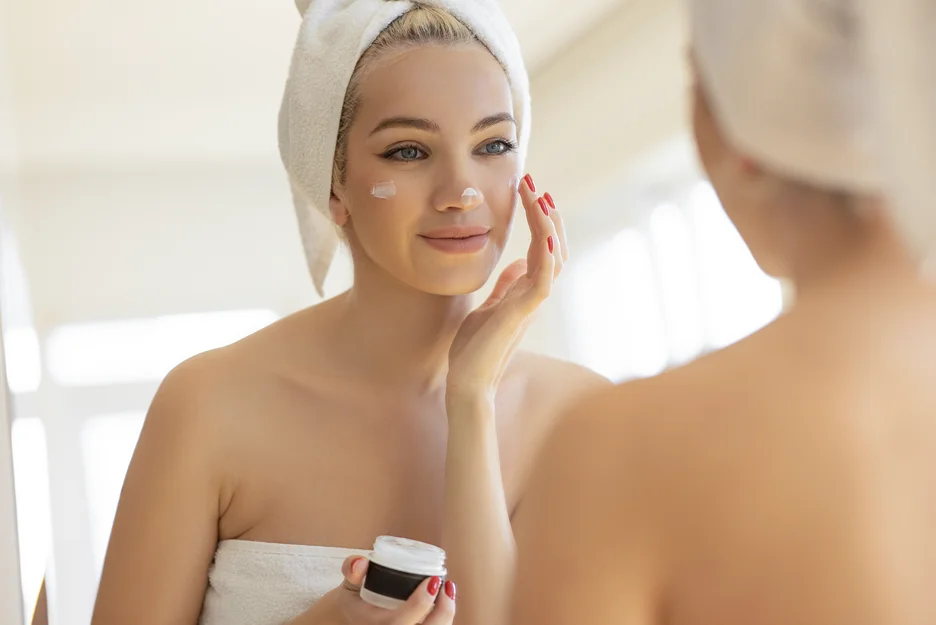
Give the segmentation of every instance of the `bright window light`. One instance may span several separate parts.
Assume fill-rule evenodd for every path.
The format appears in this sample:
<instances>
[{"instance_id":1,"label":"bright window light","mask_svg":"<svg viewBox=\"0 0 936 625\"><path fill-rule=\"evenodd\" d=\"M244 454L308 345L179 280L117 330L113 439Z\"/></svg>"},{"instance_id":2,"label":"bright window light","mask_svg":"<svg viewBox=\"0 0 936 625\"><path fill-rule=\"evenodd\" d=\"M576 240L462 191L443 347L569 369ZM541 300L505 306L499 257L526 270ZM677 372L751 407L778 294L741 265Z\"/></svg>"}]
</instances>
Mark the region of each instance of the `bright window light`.
<instances>
[{"instance_id":1,"label":"bright window light","mask_svg":"<svg viewBox=\"0 0 936 625\"><path fill-rule=\"evenodd\" d=\"M71 324L58 327L49 336L46 346L47 365L51 375L60 385L68 387L103 386L126 383L160 380L175 366L196 354L230 344L276 321L278 316L270 310L246 310L165 316L153 318L82 324Z\"/></svg>"},{"instance_id":2,"label":"bright window light","mask_svg":"<svg viewBox=\"0 0 936 625\"><path fill-rule=\"evenodd\" d=\"M143 411L100 416L89 420L82 431L82 445L92 532L92 545L97 571L101 571L124 479L143 425L144 415Z\"/></svg>"},{"instance_id":3,"label":"bright window light","mask_svg":"<svg viewBox=\"0 0 936 625\"><path fill-rule=\"evenodd\" d=\"M50 560L52 533L47 450L45 430L39 418L18 418L13 421L11 433L14 471L14 482L21 568L21 578L24 601L27 613L31 614Z\"/></svg>"},{"instance_id":4,"label":"bright window light","mask_svg":"<svg viewBox=\"0 0 936 625\"><path fill-rule=\"evenodd\" d=\"M656 296L652 258L646 237L637 230L628 229L616 236L613 240L585 253L575 265L570 291L574 322L572 326L574 359L615 381L657 374L665 367L668 355Z\"/></svg>"},{"instance_id":5,"label":"bright window light","mask_svg":"<svg viewBox=\"0 0 936 625\"><path fill-rule=\"evenodd\" d=\"M700 292L691 227L683 211L673 204L664 204L654 209L650 221L650 231L659 279L660 294L662 301L670 353L673 364L681 364L689 361L698 355L704 347L704 332L702 317Z\"/></svg>"},{"instance_id":6,"label":"bright window light","mask_svg":"<svg viewBox=\"0 0 936 625\"><path fill-rule=\"evenodd\" d=\"M708 342L712 347L721 348L733 343L756 331L776 318L782 310L782 295L780 283L762 272L744 242L725 213L711 184L705 182L698 185L692 194L689 209L692 222L698 234L703 301L709 333Z\"/></svg>"},{"instance_id":7,"label":"bright window light","mask_svg":"<svg viewBox=\"0 0 936 625\"><path fill-rule=\"evenodd\" d=\"M41 351L37 333L34 328L28 326L8 327L3 336L5 362L7 369L7 377L10 390L13 394L31 393L38 390L41 382Z\"/></svg>"}]
</instances>

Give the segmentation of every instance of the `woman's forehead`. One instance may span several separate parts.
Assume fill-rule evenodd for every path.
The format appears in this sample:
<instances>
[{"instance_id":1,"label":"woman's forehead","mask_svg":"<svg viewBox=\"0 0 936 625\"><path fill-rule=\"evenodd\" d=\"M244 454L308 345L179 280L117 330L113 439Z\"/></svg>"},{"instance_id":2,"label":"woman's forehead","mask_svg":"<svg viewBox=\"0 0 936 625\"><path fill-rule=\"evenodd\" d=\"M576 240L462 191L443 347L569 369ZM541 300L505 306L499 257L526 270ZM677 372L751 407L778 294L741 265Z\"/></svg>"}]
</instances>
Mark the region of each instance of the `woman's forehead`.
<instances>
[{"instance_id":1,"label":"woman's forehead","mask_svg":"<svg viewBox=\"0 0 936 625\"><path fill-rule=\"evenodd\" d=\"M469 129L479 120L492 115L512 112L513 103L509 82L501 65L485 48L478 46L442 47L432 46L412 49L374 67L359 85L360 102L358 111L359 119L374 124L387 117L418 117L432 120L442 126L449 122L463 122L470 119Z\"/></svg>"}]
</instances>

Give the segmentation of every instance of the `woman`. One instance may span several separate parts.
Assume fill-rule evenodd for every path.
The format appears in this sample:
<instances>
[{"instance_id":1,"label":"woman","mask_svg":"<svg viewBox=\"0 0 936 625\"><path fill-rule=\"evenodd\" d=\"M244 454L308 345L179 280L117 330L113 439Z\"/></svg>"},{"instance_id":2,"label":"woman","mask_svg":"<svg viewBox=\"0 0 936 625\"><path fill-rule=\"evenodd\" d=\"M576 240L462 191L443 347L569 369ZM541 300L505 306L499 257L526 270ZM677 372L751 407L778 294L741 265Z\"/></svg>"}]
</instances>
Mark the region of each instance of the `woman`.
<instances>
[{"instance_id":1,"label":"woman","mask_svg":"<svg viewBox=\"0 0 936 625\"><path fill-rule=\"evenodd\" d=\"M596 623L693 625L712 624L931 625L936 622L932 585L936 553L936 393L933 389L933 364L936 360L936 288L920 269L936 242L934 170L936 166L936 57L932 35L936 22L932 0L859 3L806 0L694 0L693 54L696 67L694 126L700 157L729 215L765 271L794 281L798 299L787 315L741 343L655 378L601 392L583 402L553 433L515 523L520 558L513 625Z\"/></svg>"},{"instance_id":2,"label":"woman","mask_svg":"<svg viewBox=\"0 0 936 625\"><path fill-rule=\"evenodd\" d=\"M568 364L514 351L531 316L546 296L567 255L561 218L550 195L538 196L531 176L518 183L528 121L526 78L512 31L491 0L452 0L415 4L377 0L320 0L306 10L281 120L284 157L294 189L313 275L319 287L336 223L353 256L355 282L347 293L291 316L234 345L187 361L168 376L153 402L125 482L104 567L93 625L257 624L416 623L439 596L432 623L451 623L455 584L428 579L398 614L363 605L355 592L367 563L360 558L379 535L401 536L440 545L447 551L449 578L458 582L459 624L488 624L506 603L514 556L510 517L524 493L526 474L556 411L572 394L604 382L598 375ZM505 244L518 196L533 237L527 259L508 267L481 308L470 311L470 294L487 282ZM334 220L322 231L320 214L303 212L311 205Z\"/></svg>"}]
</instances>

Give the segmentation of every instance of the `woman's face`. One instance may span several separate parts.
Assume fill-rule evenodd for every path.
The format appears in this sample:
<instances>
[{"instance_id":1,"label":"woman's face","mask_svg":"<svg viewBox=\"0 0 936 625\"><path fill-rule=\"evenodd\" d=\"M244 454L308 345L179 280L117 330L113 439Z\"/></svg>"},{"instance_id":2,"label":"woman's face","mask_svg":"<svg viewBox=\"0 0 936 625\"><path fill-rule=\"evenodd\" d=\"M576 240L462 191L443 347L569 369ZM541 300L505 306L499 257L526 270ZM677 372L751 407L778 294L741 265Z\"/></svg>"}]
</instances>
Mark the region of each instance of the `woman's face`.
<instances>
[{"instance_id":1,"label":"woman's face","mask_svg":"<svg viewBox=\"0 0 936 625\"><path fill-rule=\"evenodd\" d=\"M459 47L422 46L376 62L359 85L360 102L348 136L347 180L335 192L331 208L338 224L344 224L358 264L363 262L416 289L439 295L465 294L479 289L489 278L505 246L517 199L518 158L516 153L517 131L512 115L513 103L505 71L490 53L479 45Z\"/></svg>"}]
</instances>

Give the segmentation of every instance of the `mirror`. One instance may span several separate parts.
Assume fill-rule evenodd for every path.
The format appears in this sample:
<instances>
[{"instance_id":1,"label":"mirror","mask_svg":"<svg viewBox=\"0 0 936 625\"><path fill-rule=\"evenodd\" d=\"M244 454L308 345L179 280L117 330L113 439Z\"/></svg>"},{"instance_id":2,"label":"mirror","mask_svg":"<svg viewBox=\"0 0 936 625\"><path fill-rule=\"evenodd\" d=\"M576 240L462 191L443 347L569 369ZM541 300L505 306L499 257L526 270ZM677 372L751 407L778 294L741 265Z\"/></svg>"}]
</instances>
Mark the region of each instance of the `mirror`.
<instances>
[{"instance_id":1,"label":"mirror","mask_svg":"<svg viewBox=\"0 0 936 625\"><path fill-rule=\"evenodd\" d=\"M275 121L298 21L293 2L160 3L126 0L115 13L110 3L57 3L52 17L41 2L0 2L0 187L8 227L2 244L3 324L15 421L4 413L4 437L12 431L12 461L16 463L22 574L0 592L35 600L47 575L51 625L88 625L120 489L149 404L166 372L189 356L239 339L316 301L299 243L289 190L276 149ZM782 301L779 285L759 272L696 166L687 124L682 9L678 0L592 2L572 16L563 6L528 19L521 0L500 0L518 32L531 75L535 121L528 170L549 189L562 208L573 258L523 343L526 349L583 364L615 380L650 375L737 340L777 315ZM345 256L333 270L325 289L332 296L351 283L350 263ZM530 239L519 219L504 262L524 256ZM0 555L12 554L12 518L0 520ZM10 440L3 439L0 469L10 466Z\"/></svg>"}]
</instances>

